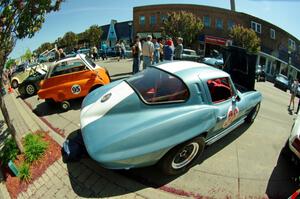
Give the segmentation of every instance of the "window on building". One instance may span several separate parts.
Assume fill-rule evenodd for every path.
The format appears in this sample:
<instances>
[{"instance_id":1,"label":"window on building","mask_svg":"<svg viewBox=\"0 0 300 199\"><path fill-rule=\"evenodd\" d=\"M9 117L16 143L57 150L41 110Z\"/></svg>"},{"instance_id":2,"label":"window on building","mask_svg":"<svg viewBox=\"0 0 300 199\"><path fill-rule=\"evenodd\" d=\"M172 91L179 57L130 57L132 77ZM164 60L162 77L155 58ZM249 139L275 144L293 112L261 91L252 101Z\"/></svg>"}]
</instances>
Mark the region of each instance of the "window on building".
<instances>
[{"instance_id":1,"label":"window on building","mask_svg":"<svg viewBox=\"0 0 300 199\"><path fill-rule=\"evenodd\" d=\"M153 15L151 16L150 17L150 25L155 25L156 23L156 17L157 16Z\"/></svg>"},{"instance_id":2,"label":"window on building","mask_svg":"<svg viewBox=\"0 0 300 199\"><path fill-rule=\"evenodd\" d=\"M141 25L145 25L145 16L140 16L139 19L139 24Z\"/></svg>"},{"instance_id":3,"label":"window on building","mask_svg":"<svg viewBox=\"0 0 300 199\"><path fill-rule=\"evenodd\" d=\"M270 35L271 39L275 39L275 30L274 29L270 29Z\"/></svg>"},{"instance_id":4,"label":"window on building","mask_svg":"<svg viewBox=\"0 0 300 199\"><path fill-rule=\"evenodd\" d=\"M235 24L235 22L231 20L228 20L227 25L227 27L229 30L232 29Z\"/></svg>"},{"instance_id":5,"label":"window on building","mask_svg":"<svg viewBox=\"0 0 300 199\"><path fill-rule=\"evenodd\" d=\"M211 20L209 16L204 16L204 21L203 19L204 23L204 27L210 27L211 25Z\"/></svg>"},{"instance_id":6,"label":"window on building","mask_svg":"<svg viewBox=\"0 0 300 199\"><path fill-rule=\"evenodd\" d=\"M219 18L217 18L216 21L216 28L219 29L223 29L223 20Z\"/></svg>"},{"instance_id":7,"label":"window on building","mask_svg":"<svg viewBox=\"0 0 300 199\"><path fill-rule=\"evenodd\" d=\"M260 33L261 33L261 24L257 23L258 22L251 21L251 27L255 32Z\"/></svg>"},{"instance_id":8,"label":"window on building","mask_svg":"<svg viewBox=\"0 0 300 199\"><path fill-rule=\"evenodd\" d=\"M296 45L294 40L290 39L288 39L288 47L293 50L296 50Z\"/></svg>"},{"instance_id":9,"label":"window on building","mask_svg":"<svg viewBox=\"0 0 300 199\"><path fill-rule=\"evenodd\" d=\"M162 23L168 19L168 16L166 15L161 15L161 21Z\"/></svg>"}]
</instances>

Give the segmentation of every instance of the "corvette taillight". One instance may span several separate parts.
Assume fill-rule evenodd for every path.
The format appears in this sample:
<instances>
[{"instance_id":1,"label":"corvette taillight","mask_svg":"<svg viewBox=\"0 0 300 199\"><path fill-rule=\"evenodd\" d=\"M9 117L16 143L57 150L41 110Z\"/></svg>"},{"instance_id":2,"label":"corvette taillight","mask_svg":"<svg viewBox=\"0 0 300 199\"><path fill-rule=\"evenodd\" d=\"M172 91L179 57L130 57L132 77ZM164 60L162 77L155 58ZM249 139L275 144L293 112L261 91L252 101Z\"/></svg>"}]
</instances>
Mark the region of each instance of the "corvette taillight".
<instances>
[{"instance_id":1,"label":"corvette taillight","mask_svg":"<svg viewBox=\"0 0 300 199\"><path fill-rule=\"evenodd\" d=\"M300 154L300 139L299 138L295 138L292 143L292 145Z\"/></svg>"}]
</instances>

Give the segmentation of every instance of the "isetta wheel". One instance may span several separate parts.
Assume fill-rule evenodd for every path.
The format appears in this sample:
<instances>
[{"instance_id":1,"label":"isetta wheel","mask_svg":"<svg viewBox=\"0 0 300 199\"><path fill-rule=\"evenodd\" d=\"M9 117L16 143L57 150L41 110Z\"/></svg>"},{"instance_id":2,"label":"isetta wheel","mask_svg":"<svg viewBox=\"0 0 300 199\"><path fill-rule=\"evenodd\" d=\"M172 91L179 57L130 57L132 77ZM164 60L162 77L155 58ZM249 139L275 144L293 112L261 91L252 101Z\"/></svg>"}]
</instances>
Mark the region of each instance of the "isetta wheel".
<instances>
[{"instance_id":1,"label":"isetta wheel","mask_svg":"<svg viewBox=\"0 0 300 199\"><path fill-rule=\"evenodd\" d=\"M68 101L65 101L61 102L61 108L65 111L69 110L70 106L70 103Z\"/></svg>"},{"instance_id":2,"label":"isetta wheel","mask_svg":"<svg viewBox=\"0 0 300 199\"><path fill-rule=\"evenodd\" d=\"M196 161L203 151L205 146L205 139L202 137L197 137L177 146L169 151L163 158L159 163L162 170L165 174L170 175L178 175L183 173L187 171L190 167L194 165L195 161Z\"/></svg>"}]
</instances>

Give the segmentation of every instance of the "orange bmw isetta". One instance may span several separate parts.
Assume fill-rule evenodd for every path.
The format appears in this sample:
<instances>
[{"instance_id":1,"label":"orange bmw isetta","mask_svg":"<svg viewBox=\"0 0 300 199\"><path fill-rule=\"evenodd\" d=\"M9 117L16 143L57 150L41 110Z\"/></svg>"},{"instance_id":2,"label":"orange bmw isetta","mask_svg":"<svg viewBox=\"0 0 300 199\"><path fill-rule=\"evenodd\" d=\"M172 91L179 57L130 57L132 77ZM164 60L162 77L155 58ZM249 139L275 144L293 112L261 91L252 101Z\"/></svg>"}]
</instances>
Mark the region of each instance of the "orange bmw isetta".
<instances>
[{"instance_id":1,"label":"orange bmw isetta","mask_svg":"<svg viewBox=\"0 0 300 199\"><path fill-rule=\"evenodd\" d=\"M83 54L79 54L74 57L64 59L57 62L51 67L49 69L45 79L41 81L40 86L40 90L38 91L38 95L39 99L45 99L46 103L50 103L55 102L60 103L61 108L66 111L70 108L70 104L68 100L83 97L87 95L88 93L101 86L110 83L110 78L107 70L104 68L97 65L87 57Z\"/></svg>"}]
</instances>

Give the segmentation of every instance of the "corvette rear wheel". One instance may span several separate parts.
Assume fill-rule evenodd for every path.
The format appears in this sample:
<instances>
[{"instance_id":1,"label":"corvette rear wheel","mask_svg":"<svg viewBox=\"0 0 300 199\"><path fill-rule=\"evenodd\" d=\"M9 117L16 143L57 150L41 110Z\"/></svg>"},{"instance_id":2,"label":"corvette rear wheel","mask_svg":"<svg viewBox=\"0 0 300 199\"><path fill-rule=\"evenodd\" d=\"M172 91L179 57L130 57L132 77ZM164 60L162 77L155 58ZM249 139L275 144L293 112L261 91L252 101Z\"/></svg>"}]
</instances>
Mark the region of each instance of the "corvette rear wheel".
<instances>
[{"instance_id":1,"label":"corvette rear wheel","mask_svg":"<svg viewBox=\"0 0 300 199\"><path fill-rule=\"evenodd\" d=\"M169 151L162 159L160 162L160 166L163 172L168 175L177 175L181 174L185 172L194 165L195 161L196 161L203 151L205 146L205 141L203 137L197 137L177 146Z\"/></svg>"},{"instance_id":2,"label":"corvette rear wheel","mask_svg":"<svg viewBox=\"0 0 300 199\"><path fill-rule=\"evenodd\" d=\"M246 122L247 123L251 123L249 124L253 123L259 111L260 107L260 103L258 103L250 112L245 120Z\"/></svg>"},{"instance_id":3,"label":"corvette rear wheel","mask_svg":"<svg viewBox=\"0 0 300 199\"><path fill-rule=\"evenodd\" d=\"M25 86L25 90L27 95L30 96L34 95L36 93L36 89L34 85L30 84L29 84Z\"/></svg>"}]
</instances>

